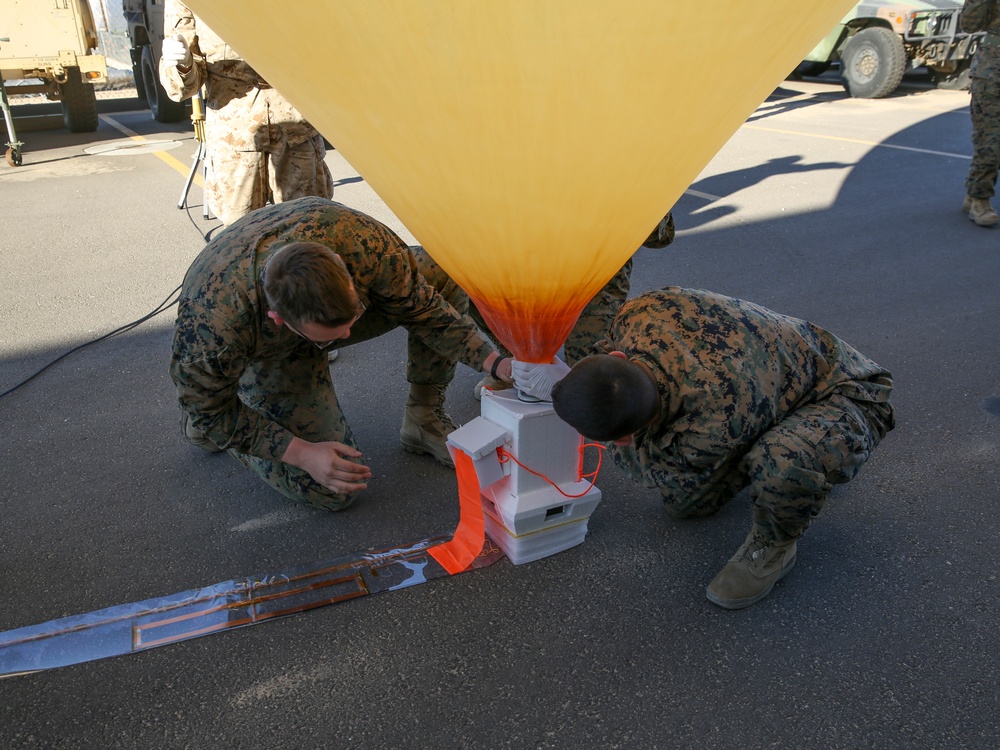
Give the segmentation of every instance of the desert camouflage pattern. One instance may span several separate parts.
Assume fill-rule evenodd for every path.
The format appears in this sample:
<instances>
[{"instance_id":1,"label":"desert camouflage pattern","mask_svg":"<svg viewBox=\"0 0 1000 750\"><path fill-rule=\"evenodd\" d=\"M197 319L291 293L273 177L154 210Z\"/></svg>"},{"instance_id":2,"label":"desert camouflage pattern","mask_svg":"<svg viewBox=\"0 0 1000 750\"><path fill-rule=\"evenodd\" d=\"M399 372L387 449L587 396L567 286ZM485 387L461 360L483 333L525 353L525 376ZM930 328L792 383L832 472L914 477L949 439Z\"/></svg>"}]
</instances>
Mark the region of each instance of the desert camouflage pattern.
<instances>
[{"instance_id":1,"label":"desert camouflage pattern","mask_svg":"<svg viewBox=\"0 0 1000 750\"><path fill-rule=\"evenodd\" d=\"M966 182L967 194L973 198L988 199L994 196L996 179L1000 165L1000 14L997 0L966 0L962 13L962 28L971 31L986 30L988 33L974 55L970 71L971 79L971 95L970 110L972 125L973 156Z\"/></svg>"},{"instance_id":2,"label":"desert camouflage pattern","mask_svg":"<svg viewBox=\"0 0 1000 750\"><path fill-rule=\"evenodd\" d=\"M176 386L185 434L223 449L287 497L336 511L351 501L317 484L307 473L279 461L294 436L310 441L339 441L358 448L338 402L328 363L328 353L267 317L268 306L261 287L261 272L275 250L292 241L318 242L335 250L344 260L365 309L346 340L336 342L331 348L338 348L379 336L402 325L408 332L407 380L414 384L446 387L453 377L458 360L477 370L493 350L467 315L467 298L461 290L421 248L410 248L388 228L364 214L325 199L310 197L266 207L251 213L217 235L197 257L186 274L178 306L169 372ZM390 376L383 386L394 387Z\"/></svg>"},{"instance_id":3,"label":"desert camouflage pattern","mask_svg":"<svg viewBox=\"0 0 1000 750\"><path fill-rule=\"evenodd\" d=\"M610 445L616 463L640 483L659 489L669 512L680 517L710 515L747 486L754 504L754 522L769 539L785 541L798 538L821 509L832 486L852 480L895 421L889 399L892 386L891 374L827 331L802 320L782 315L745 301L705 291L670 287L638 296L623 305L602 348L622 351L629 359L648 366L655 378L662 398L661 415L626 447Z\"/></svg>"},{"instance_id":4,"label":"desert camouflage pattern","mask_svg":"<svg viewBox=\"0 0 1000 750\"><path fill-rule=\"evenodd\" d=\"M221 220L228 225L243 215L272 201L279 202L309 195L333 198L333 179L324 161L326 152L323 138L284 97L276 91L233 49L183 4L174 0L167 0L164 10L164 37L183 35L193 53L193 67L186 74L161 60L159 73L162 85L170 98L176 101L188 99L205 86L205 123L208 171L206 190L210 206Z\"/></svg>"}]
</instances>

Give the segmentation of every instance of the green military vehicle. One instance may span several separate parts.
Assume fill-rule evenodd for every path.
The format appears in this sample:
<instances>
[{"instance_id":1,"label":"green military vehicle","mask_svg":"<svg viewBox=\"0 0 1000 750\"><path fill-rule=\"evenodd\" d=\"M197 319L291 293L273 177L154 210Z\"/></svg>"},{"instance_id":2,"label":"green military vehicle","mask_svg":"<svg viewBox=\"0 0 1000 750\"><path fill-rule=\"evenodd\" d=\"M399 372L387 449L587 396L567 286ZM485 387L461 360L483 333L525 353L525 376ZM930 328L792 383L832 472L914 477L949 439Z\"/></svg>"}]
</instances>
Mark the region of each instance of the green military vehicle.
<instances>
[{"instance_id":1,"label":"green military vehicle","mask_svg":"<svg viewBox=\"0 0 1000 750\"><path fill-rule=\"evenodd\" d=\"M968 87L968 71L972 56L984 35L960 32L958 22L963 3L959 0L864 0L855 6L813 50L796 70L799 75L820 75L834 63L839 63L842 83L851 97L880 98L893 94L907 70L925 66L937 87L958 89Z\"/></svg>"},{"instance_id":2,"label":"green military vehicle","mask_svg":"<svg viewBox=\"0 0 1000 750\"><path fill-rule=\"evenodd\" d=\"M98 48L98 32L88 0L53 0L49 2L27 2L23 0L0 0L0 77L4 82L13 80L30 82L7 89L20 94L45 94L47 98L60 102L66 127L73 132L91 132L97 129L99 123L94 84L107 82L107 65L105 56L91 53Z\"/></svg>"},{"instance_id":3,"label":"green military vehicle","mask_svg":"<svg viewBox=\"0 0 1000 750\"><path fill-rule=\"evenodd\" d=\"M186 116L186 103L173 101L168 97L159 80L158 67L163 38L164 18L164 0L122 0L124 14L127 24L131 46L130 51L132 67L138 96L145 99L154 119L163 123L178 122Z\"/></svg>"}]
</instances>

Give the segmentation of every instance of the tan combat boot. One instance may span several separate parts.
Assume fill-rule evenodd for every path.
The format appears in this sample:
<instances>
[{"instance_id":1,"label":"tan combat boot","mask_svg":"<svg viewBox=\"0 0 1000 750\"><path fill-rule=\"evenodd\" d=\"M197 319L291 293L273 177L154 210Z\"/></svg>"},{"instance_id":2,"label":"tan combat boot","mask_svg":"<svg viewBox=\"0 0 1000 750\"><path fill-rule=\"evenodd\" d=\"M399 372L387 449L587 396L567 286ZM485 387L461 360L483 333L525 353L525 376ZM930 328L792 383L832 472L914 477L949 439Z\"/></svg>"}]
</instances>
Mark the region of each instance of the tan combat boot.
<instances>
[{"instance_id":1,"label":"tan combat boot","mask_svg":"<svg viewBox=\"0 0 1000 750\"><path fill-rule=\"evenodd\" d=\"M794 565L796 554L796 541L775 542L768 539L755 527L750 533L743 544L722 570L717 574L708 587L706 593L708 600L726 609L739 609L750 606L768 595L776 582L788 573Z\"/></svg>"},{"instance_id":2,"label":"tan combat boot","mask_svg":"<svg viewBox=\"0 0 1000 750\"><path fill-rule=\"evenodd\" d=\"M496 391L510 389L513 385L504 381L494 378L489 375L487 375L476 384L474 391L474 395L477 400L481 400L482 396L482 392L484 388L489 390Z\"/></svg>"},{"instance_id":3,"label":"tan combat boot","mask_svg":"<svg viewBox=\"0 0 1000 750\"><path fill-rule=\"evenodd\" d=\"M963 206L963 212L967 213L972 221L980 226L993 226L1000 223L1000 216L991 204L990 199L978 199L966 196Z\"/></svg>"},{"instance_id":4,"label":"tan combat boot","mask_svg":"<svg viewBox=\"0 0 1000 750\"><path fill-rule=\"evenodd\" d=\"M447 435L458 428L444 410L445 390L444 386L434 386L411 384L404 415L403 425L400 434L400 439L405 450L420 454L428 454L446 466L453 468L454 464L449 453L446 443Z\"/></svg>"}]
</instances>

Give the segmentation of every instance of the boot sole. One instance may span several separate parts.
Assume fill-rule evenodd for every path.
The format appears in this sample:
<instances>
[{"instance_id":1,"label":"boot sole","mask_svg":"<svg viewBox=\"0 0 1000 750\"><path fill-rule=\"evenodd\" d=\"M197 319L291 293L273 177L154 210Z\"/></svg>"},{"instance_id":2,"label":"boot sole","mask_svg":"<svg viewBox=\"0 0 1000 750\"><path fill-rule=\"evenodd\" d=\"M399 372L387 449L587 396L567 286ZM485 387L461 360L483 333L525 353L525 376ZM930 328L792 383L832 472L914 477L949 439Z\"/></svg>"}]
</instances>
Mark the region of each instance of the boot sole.
<instances>
[{"instance_id":1,"label":"boot sole","mask_svg":"<svg viewBox=\"0 0 1000 750\"><path fill-rule=\"evenodd\" d=\"M989 219L981 221L974 217L969 213L969 219L978 226L987 227L991 227L996 225L1000 223L1000 219Z\"/></svg>"},{"instance_id":2,"label":"boot sole","mask_svg":"<svg viewBox=\"0 0 1000 750\"><path fill-rule=\"evenodd\" d=\"M770 594L773 589L775 584L788 574L795 566L797 554L788 566L784 568L778 576L767 589L755 596L742 599L723 599L712 593L710 590L706 590L706 596L709 601L718 606L730 610L735 610L748 607L758 602Z\"/></svg>"},{"instance_id":3,"label":"boot sole","mask_svg":"<svg viewBox=\"0 0 1000 750\"><path fill-rule=\"evenodd\" d=\"M405 439L401 437L401 444L405 451L419 455L428 455L441 464L451 469L454 469L454 464L452 460L445 461L432 450L419 443L409 442Z\"/></svg>"}]
</instances>

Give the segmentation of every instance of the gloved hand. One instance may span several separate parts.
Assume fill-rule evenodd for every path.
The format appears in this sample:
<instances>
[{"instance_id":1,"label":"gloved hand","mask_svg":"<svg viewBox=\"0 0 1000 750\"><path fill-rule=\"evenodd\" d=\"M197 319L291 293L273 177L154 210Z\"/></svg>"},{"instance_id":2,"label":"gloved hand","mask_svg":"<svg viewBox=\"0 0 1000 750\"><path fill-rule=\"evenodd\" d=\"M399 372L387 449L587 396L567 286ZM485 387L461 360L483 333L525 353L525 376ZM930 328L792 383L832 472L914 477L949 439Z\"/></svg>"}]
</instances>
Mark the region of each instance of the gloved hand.
<instances>
[{"instance_id":1,"label":"gloved hand","mask_svg":"<svg viewBox=\"0 0 1000 750\"><path fill-rule=\"evenodd\" d=\"M190 67L193 62L192 54L183 36L177 35L172 37L164 38L162 45L161 58L169 64Z\"/></svg>"},{"instance_id":2,"label":"gloved hand","mask_svg":"<svg viewBox=\"0 0 1000 750\"><path fill-rule=\"evenodd\" d=\"M563 361L555 357L551 364L524 363L514 360L512 364L512 373L515 385L522 394L534 397L542 401L551 401L551 397L553 386L571 370Z\"/></svg>"}]
</instances>

